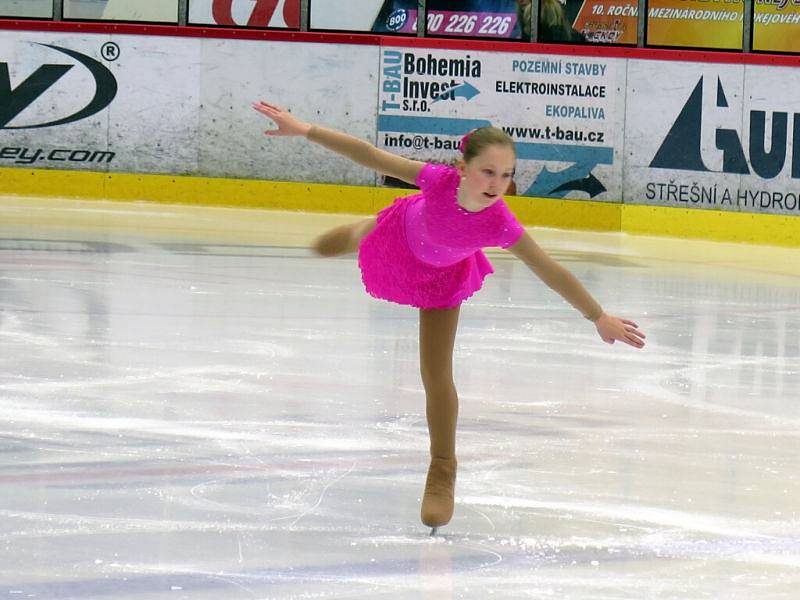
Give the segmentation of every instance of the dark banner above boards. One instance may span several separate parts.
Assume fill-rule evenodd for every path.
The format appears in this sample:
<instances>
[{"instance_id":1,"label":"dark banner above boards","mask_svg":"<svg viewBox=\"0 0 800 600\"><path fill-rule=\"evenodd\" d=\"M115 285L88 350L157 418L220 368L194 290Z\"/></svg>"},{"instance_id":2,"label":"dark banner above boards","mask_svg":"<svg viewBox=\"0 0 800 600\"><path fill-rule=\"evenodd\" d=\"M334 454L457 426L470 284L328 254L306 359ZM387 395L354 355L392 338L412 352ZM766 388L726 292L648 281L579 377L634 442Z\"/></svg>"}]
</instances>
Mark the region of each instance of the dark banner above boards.
<instances>
[{"instance_id":1,"label":"dark banner above boards","mask_svg":"<svg viewBox=\"0 0 800 600\"><path fill-rule=\"evenodd\" d=\"M113 20L143 22L178 23L178 0L139 0L135 2L128 0L63 0L63 18L69 20Z\"/></svg>"},{"instance_id":2,"label":"dark banner above boards","mask_svg":"<svg viewBox=\"0 0 800 600\"><path fill-rule=\"evenodd\" d=\"M265 28L300 29L300 0L190 0L188 23L193 24Z\"/></svg>"},{"instance_id":3,"label":"dark banner above boards","mask_svg":"<svg viewBox=\"0 0 800 600\"><path fill-rule=\"evenodd\" d=\"M447 37L519 39L530 39L531 0L427 0L426 8L427 12L426 32L428 36Z\"/></svg>"},{"instance_id":4,"label":"dark banner above boards","mask_svg":"<svg viewBox=\"0 0 800 600\"><path fill-rule=\"evenodd\" d=\"M800 52L800 0L755 0L753 24L753 50L762 51L796 53Z\"/></svg>"},{"instance_id":5,"label":"dark banner above boards","mask_svg":"<svg viewBox=\"0 0 800 600\"><path fill-rule=\"evenodd\" d=\"M53 16L53 0L0 0L0 17L45 18L50 20Z\"/></svg>"},{"instance_id":6,"label":"dark banner above boards","mask_svg":"<svg viewBox=\"0 0 800 600\"><path fill-rule=\"evenodd\" d=\"M708 49L741 50L743 45L744 0L648 0L646 38L648 46L679 47Z\"/></svg>"},{"instance_id":7,"label":"dark banner above boards","mask_svg":"<svg viewBox=\"0 0 800 600\"><path fill-rule=\"evenodd\" d=\"M531 0L427 0L426 8L427 16L426 35L433 37L494 38L507 39L530 39ZM329 0L311 0L310 11L310 28L315 30L362 31L416 35L418 27L418 0L349 0L346 4L334 3Z\"/></svg>"},{"instance_id":8,"label":"dark banner above boards","mask_svg":"<svg viewBox=\"0 0 800 600\"><path fill-rule=\"evenodd\" d=\"M553 43L551 42L636 45L638 32L638 0L619 0L612 2L605 0L540 0L538 38L540 42Z\"/></svg>"},{"instance_id":9,"label":"dark banner above boards","mask_svg":"<svg viewBox=\"0 0 800 600\"><path fill-rule=\"evenodd\" d=\"M418 0L347 0L347 2L333 2L329 0L310 0L310 29L317 30L352 31L416 35L417 30Z\"/></svg>"}]
</instances>

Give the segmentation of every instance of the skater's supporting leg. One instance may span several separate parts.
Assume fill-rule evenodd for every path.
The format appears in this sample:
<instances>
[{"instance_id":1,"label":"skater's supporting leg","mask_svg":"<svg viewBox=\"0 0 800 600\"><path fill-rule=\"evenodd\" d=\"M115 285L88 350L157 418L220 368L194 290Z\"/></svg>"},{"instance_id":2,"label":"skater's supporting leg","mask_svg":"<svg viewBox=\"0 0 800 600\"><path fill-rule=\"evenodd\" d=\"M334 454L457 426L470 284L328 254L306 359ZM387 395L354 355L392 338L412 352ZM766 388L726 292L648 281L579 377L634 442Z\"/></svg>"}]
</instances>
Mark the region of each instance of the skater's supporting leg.
<instances>
[{"instance_id":1,"label":"skater's supporting leg","mask_svg":"<svg viewBox=\"0 0 800 600\"><path fill-rule=\"evenodd\" d=\"M432 457L455 458L455 437L458 408L458 399L453 377L453 353L460 308L442 310L420 310L420 367L422 379L426 394L426 411L431 444L430 449Z\"/></svg>"},{"instance_id":2,"label":"skater's supporting leg","mask_svg":"<svg viewBox=\"0 0 800 600\"><path fill-rule=\"evenodd\" d=\"M326 257L331 257L349 253L353 253L358 251L360 241L375 227L376 223L375 216L371 218L337 227L319 236L312 244L312 249L319 255Z\"/></svg>"},{"instance_id":3,"label":"skater's supporting leg","mask_svg":"<svg viewBox=\"0 0 800 600\"><path fill-rule=\"evenodd\" d=\"M458 409L458 399L453 377L452 357L459 315L459 307L451 310L420 310L420 368L426 395L426 411L430 440L431 461L422 505L421 518L426 525L436 527L446 524L452 518L456 472L455 438Z\"/></svg>"}]
</instances>

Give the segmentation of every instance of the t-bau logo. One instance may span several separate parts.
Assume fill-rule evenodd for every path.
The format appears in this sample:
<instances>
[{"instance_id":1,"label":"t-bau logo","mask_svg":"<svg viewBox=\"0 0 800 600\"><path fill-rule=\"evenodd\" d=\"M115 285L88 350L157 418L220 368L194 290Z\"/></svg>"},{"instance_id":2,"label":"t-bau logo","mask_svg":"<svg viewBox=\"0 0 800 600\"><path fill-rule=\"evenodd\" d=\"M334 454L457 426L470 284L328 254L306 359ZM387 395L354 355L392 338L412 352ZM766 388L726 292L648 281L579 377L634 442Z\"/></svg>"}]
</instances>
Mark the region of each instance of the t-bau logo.
<instances>
[{"instance_id":1,"label":"t-bau logo","mask_svg":"<svg viewBox=\"0 0 800 600\"><path fill-rule=\"evenodd\" d=\"M96 84L94 95L84 107L74 113L45 122L18 126L8 125L12 120L29 107L76 65L72 64L44 64L40 66L19 85L12 89L8 63L0 61L0 129L30 129L56 126L74 122L92 116L107 107L116 95L118 87L114 75L100 62L88 56L66 48L48 44L37 44L61 53L73 59L88 69Z\"/></svg>"},{"instance_id":2,"label":"t-bau logo","mask_svg":"<svg viewBox=\"0 0 800 600\"><path fill-rule=\"evenodd\" d=\"M436 57L429 53L425 57L418 56L411 52L403 53L388 49L384 54L384 72L383 92L391 94L401 93L404 98L409 99L437 102L443 100L450 100L454 101L458 98L464 98L467 102L480 93L466 78L481 78L482 62L467 55L463 57L449 58ZM440 81L430 81L429 78L440 78Z\"/></svg>"},{"instance_id":3,"label":"t-bau logo","mask_svg":"<svg viewBox=\"0 0 800 600\"><path fill-rule=\"evenodd\" d=\"M715 145L722 153L722 173L745 175L751 174L750 166L760 178L771 179L780 174L785 167L788 147L788 112L771 112L770 150L766 151L767 143L766 124L767 112L759 110L751 110L749 114L749 165L739 134L736 130L722 127L715 130ZM701 77L649 166L656 168L708 172L713 172L705 164L702 154L703 98L703 77ZM794 113L793 118L793 128L791 178L800 179L800 114ZM721 80L717 78L716 108L727 109L729 105Z\"/></svg>"}]
</instances>

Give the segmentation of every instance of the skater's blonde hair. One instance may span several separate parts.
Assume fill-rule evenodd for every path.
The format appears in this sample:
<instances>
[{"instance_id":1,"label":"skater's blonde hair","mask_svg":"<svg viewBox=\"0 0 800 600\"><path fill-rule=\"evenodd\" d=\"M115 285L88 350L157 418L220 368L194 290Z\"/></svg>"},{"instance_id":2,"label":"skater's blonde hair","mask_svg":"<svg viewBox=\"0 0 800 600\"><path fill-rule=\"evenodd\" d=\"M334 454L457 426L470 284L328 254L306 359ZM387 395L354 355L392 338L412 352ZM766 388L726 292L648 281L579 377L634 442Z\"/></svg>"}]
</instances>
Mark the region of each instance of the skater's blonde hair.
<instances>
[{"instance_id":1,"label":"skater's blonde hair","mask_svg":"<svg viewBox=\"0 0 800 600\"><path fill-rule=\"evenodd\" d=\"M510 136L500 129L493 127L483 127L466 134L462 140L461 147L464 162L469 162L480 154L488 147L498 145L510 148L516 157L516 152L513 140Z\"/></svg>"}]
</instances>

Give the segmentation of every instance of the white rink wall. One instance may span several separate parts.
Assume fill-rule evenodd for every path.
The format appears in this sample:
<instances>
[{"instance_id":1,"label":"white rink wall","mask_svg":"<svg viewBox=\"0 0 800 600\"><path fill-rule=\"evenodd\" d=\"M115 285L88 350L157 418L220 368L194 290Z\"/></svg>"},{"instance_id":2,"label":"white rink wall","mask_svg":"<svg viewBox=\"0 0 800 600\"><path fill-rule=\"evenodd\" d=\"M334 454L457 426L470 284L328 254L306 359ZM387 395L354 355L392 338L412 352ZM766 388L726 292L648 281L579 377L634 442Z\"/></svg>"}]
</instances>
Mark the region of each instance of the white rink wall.
<instances>
[{"instance_id":1,"label":"white rink wall","mask_svg":"<svg viewBox=\"0 0 800 600\"><path fill-rule=\"evenodd\" d=\"M0 62L8 66L9 90L0 115L0 167L68 169L366 185L378 184L378 176L301 140L269 139L262 132L270 125L249 107L259 97L290 107L300 117L343 130L396 152L423 159L452 160L460 137L473 127L489 124L507 129L519 146L519 163L515 181L519 195L790 215L800 214L800 158L792 153L800 134L800 84L791 67L662 61L644 59L353 44L55 32L5 31L0 41Z\"/></svg>"}]
</instances>

